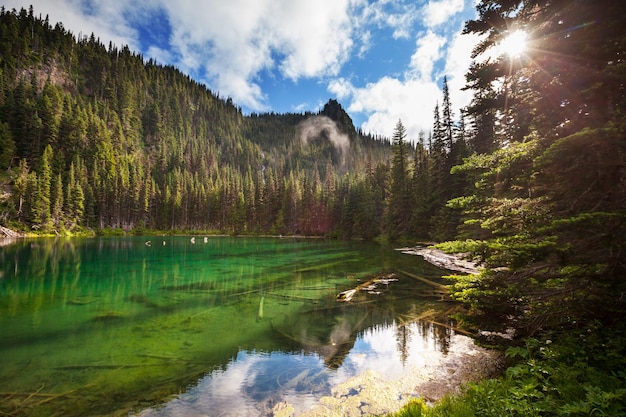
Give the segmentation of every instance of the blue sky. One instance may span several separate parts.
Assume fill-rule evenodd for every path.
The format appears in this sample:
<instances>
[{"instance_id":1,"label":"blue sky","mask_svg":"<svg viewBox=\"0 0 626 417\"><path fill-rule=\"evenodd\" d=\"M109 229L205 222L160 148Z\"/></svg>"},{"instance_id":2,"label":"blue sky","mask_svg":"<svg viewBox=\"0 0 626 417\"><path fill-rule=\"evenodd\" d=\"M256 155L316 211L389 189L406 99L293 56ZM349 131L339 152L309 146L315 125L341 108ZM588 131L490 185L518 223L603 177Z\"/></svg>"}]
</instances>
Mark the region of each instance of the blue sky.
<instances>
[{"instance_id":1,"label":"blue sky","mask_svg":"<svg viewBox=\"0 0 626 417\"><path fill-rule=\"evenodd\" d=\"M94 34L106 45L111 42L118 46L126 45L159 63L175 66L223 97L230 97L245 113L270 111L285 112L317 111L331 98L336 98L350 114L356 126L367 132L390 136L399 118L407 128L409 139L415 139L419 131L431 129L435 103L440 100L443 77L447 76L455 113L469 102L472 93L461 91L476 37L461 34L463 22L475 16L475 0L115 0L1 0L7 10L34 7L35 15L48 16L52 24L60 22L76 36Z\"/></svg>"}]
</instances>

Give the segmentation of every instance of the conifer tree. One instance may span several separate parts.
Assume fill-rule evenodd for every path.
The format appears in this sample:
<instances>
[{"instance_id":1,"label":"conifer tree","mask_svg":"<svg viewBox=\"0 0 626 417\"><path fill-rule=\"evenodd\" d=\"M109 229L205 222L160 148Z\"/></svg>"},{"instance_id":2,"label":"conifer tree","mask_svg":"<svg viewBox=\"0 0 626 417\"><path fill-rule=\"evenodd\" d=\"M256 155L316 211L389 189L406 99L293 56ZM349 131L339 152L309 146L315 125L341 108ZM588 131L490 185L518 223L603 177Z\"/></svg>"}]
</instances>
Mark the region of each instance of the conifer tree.
<instances>
[{"instance_id":1,"label":"conifer tree","mask_svg":"<svg viewBox=\"0 0 626 417\"><path fill-rule=\"evenodd\" d=\"M412 209L412 196L409 185L408 146L405 141L406 137L406 129L400 119L396 125L392 138L393 148L393 155L391 171L391 179L388 209L387 229L390 237L394 239L404 236L409 232Z\"/></svg>"},{"instance_id":2,"label":"conifer tree","mask_svg":"<svg viewBox=\"0 0 626 417\"><path fill-rule=\"evenodd\" d=\"M442 138L446 148L447 152L451 152L453 148L454 137L453 133L454 131L454 127L452 107L450 99L450 94L446 76L444 76L443 83L443 97L441 113L441 124Z\"/></svg>"},{"instance_id":3,"label":"conifer tree","mask_svg":"<svg viewBox=\"0 0 626 417\"><path fill-rule=\"evenodd\" d=\"M0 169L5 169L10 167L13 159L15 155L15 143L8 125L0 121Z\"/></svg>"},{"instance_id":4,"label":"conifer tree","mask_svg":"<svg viewBox=\"0 0 626 417\"><path fill-rule=\"evenodd\" d=\"M67 198L66 202L67 210L67 216L70 223L70 228L81 222L84 212L84 202L85 198L82 186L80 182L76 177L76 172L75 163L71 162L69 174L69 180L67 188ZM78 162L78 166L80 167L80 162Z\"/></svg>"},{"instance_id":5,"label":"conifer tree","mask_svg":"<svg viewBox=\"0 0 626 417\"><path fill-rule=\"evenodd\" d=\"M17 200L16 205L16 212L18 220L22 220L23 212L23 208L26 196L27 196L29 169L26 159L20 159L19 165L13 188L14 192L14 198Z\"/></svg>"},{"instance_id":6,"label":"conifer tree","mask_svg":"<svg viewBox=\"0 0 626 417\"><path fill-rule=\"evenodd\" d=\"M526 1L483 0L478 5L478 18L467 23L465 32L485 35L474 56L495 46L514 30L523 28L529 38L529 49L519 57L502 56L497 59L474 63L468 75L469 87L476 90L469 112L475 123L472 142L475 154L454 170L470 176L475 187L473 194L456 199L451 204L462 207L473 224L479 224L483 232L479 239L454 243L455 250L472 252L487 268L478 278L460 279L455 286L455 295L488 314L514 318L517 326L530 333L542 328L566 326L591 320L611 321L626 312L624 275L626 262L624 245L626 188L621 185L626 162L624 109L626 105L615 74L621 71L618 56L625 54L623 24L620 17L626 12L625 3L602 0L596 2Z\"/></svg>"},{"instance_id":7,"label":"conifer tree","mask_svg":"<svg viewBox=\"0 0 626 417\"><path fill-rule=\"evenodd\" d=\"M35 172L24 174L22 184L17 183L14 216L26 226L51 230L51 218L71 229L78 225L100 228L115 227L133 228L140 224L160 228L198 228L269 232L273 230L291 231L308 228L318 234L336 234L345 203L360 209L358 202L372 191L375 225L380 225L388 188L387 177L391 147L388 139L357 133L349 117L336 100L330 100L321 113L332 118L351 141L345 154L338 153L323 134L304 147L298 142L296 125L313 114L269 114L244 116L232 101L222 99L174 68L158 66L154 61L147 62L127 47L104 46L95 35L76 38L59 24L52 28L49 23L26 10L8 12L2 9L0 20L0 118L8 127L15 144L14 153L4 134L1 149L12 162L24 159L25 167L36 167ZM49 144L54 151L49 162L51 175L41 170L44 151ZM374 174L368 179L363 173L366 156L372 160ZM364 226L353 228L353 233L372 235ZM349 191L347 199L338 198L339 190ZM328 160L326 170L315 165ZM51 74L43 84L42 74ZM63 196L62 217L58 211ZM64 193L54 191L62 184ZM371 214L367 208L358 215ZM316 216L306 216L310 209Z\"/></svg>"},{"instance_id":8,"label":"conifer tree","mask_svg":"<svg viewBox=\"0 0 626 417\"><path fill-rule=\"evenodd\" d=\"M434 193L431 182L431 160L425 140L425 136L424 132L420 132L418 142L415 147L415 152L413 160L413 167L412 186L414 202L412 213L412 232L417 236L423 238L428 238L430 230L430 219L433 215L433 203Z\"/></svg>"},{"instance_id":9,"label":"conifer tree","mask_svg":"<svg viewBox=\"0 0 626 417\"><path fill-rule=\"evenodd\" d=\"M32 204L32 208L33 222L35 226L49 232L52 228L51 203L52 169L51 164L53 156L53 151L51 146L47 144L40 161L39 173L36 177L35 192Z\"/></svg>"},{"instance_id":10,"label":"conifer tree","mask_svg":"<svg viewBox=\"0 0 626 417\"><path fill-rule=\"evenodd\" d=\"M58 174L55 179L53 183L51 197L52 204L51 209L51 219L56 231L60 231L64 229L64 214L63 210L64 200L63 183L62 178L60 174Z\"/></svg>"}]
</instances>

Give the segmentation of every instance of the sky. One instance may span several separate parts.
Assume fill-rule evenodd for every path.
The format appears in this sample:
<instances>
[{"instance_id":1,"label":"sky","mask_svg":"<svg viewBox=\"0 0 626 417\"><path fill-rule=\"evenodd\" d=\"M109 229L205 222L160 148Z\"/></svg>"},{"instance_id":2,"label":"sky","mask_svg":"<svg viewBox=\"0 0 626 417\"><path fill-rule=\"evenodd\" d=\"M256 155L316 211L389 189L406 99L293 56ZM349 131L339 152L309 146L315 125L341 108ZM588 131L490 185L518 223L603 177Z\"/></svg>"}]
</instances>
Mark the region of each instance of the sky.
<instances>
[{"instance_id":1,"label":"sky","mask_svg":"<svg viewBox=\"0 0 626 417\"><path fill-rule=\"evenodd\" d=\"M106 45L128 46L147 60L151 58L164 65L173 65L223 98L230 97L245 114L267 112L318 112L330 98L337 99L352 118L355 125L365 132L391 137L399 119L407 129L408 139L415 140L421 130L428 132L432 127L434 106L442 101L442 78L447 77L454 114L470 102L471 92L461 90L477 38L472 35L461 35L464 22L476 16L475 0L122 0L0 0L6 10L27 8L32 4L35 16L48 17L52 25L59 22L76 36L88 36L92 33Z\"/></svg>"}]
</instances>

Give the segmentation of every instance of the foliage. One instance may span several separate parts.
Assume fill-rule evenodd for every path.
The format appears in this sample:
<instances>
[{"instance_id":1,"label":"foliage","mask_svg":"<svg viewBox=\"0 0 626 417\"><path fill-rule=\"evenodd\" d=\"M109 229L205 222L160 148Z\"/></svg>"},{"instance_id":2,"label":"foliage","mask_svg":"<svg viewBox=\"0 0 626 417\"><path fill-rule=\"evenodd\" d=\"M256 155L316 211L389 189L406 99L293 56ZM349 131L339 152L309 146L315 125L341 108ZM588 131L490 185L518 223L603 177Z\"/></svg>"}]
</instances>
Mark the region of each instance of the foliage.
<instances>
[{"instance_id":1,"label":"foliage","mask_svg":"<svg viewBox=\"0 0 626 417\"><path fill-rule=\"evenodd\" d=\"M449 206L463 211L463 223L459 228L460 242L443 245L448 250L461 249L486 267L481 275L470 279L459 277L452 287L454 297L471 304L475 311L495 315L527 335L575 321L582 322L598 319L609 323L626 312L624 297L626 266L624 245L626 193L624 182L626 164L624 98L615 78L624 79L623 65L617 57L625 52L626 36L617 16L625 11L623 5L612 2L506 1L486 0L477 4L478 18L467 22L465 32L486 35L474 51L476 61L468 74L468 88L474 89L474 101L467 111L474 129L470 136L470 148L482 151L466 158L451 172L466 176L470 185L461 196L448 200ZM524 30L530 39L528 51L520 57L485 58L484 52L494 48L508 34L519 29ZM496 123L483 124L485 111Z\"/></svg>"},{"instance_id":2,"label":"foliage","mask_svg":"<svg viewBox=\"0 0 626 417\"><path fill-rule=\"evenodd\" d=\"M41 233L74 234L94 229L104 235L159 231L203 230L231 233L303 234L387 240L436 239L443 251L465 253L485 268L478 276L450 275L452 297L471 306L473 314L515 327L521 336L535 336L556 328L564 333L588 324L589 333L578 333L579 339L548 345L528 339L527 345L509 350L510 356L523 359L502 378L468 386L462 397L448 397L431 410L414 401L408 415L624 415L624 356L615 341L624 342L624 332L608 327L616 339L603 338L601 329L620 320L626 312L626 96L624 92L626 39L622 16L626 15L626 3L609 0L585 1L540 0L480 0L476 18L467 22L464 32L483 36L473 52L474 61L465 79L474 99L454 122L447 80L444 76L442 101L434 109L432 130L410 139L399 120L391 140L358 132L338 101L331 99L318 114L243 114L239 108L170 66L161 66L123 47L102 44L94 35L79 37L34 15L33 9L7 12L3 7L0 14L0 165L11 180L10 196L0 201L1 222ZM505 37L518 29L529 36L529 49L518 57L489 55ZM319 117L331 123L302 139L302 123ZM331 140L336 133L344 140L339 147Z\"/></svg>"},{"instance_id":3,"label":"foliage","mask_svg":"<svg viewBox=\"0 0 626 417\"><path fill-rule=\"evenodd\" d=\"M430 408L419 407L419 400L394 415L419 417L504 416L542 416L587 416L592 415L617 416L626 414L626 363L624 353L625 334L623 325L611 328L604 327L596 323L564 336L559 333L559 340L554 342L550 339L527 339L523 345L510 347L505 354L514 363L501 378L466 384L460 395L446 397Z\"/></svg>"},{"instance_id":4,"label":"foliage","mask_svg":"<svg viewBox=\"0 0 626 417\"><path fill-rule=\"evenodd\" d=\"M28 229L50 233L71 233L79 228L135 230L216 230L225 233L302 234L371 239L381 235L388 240L409 239L413 236L447 238L454 236L460 211L446 207L447 200L460 194L463 176L451 176L450 168L467 154L464 122L454 123L447 79L443 81L442 115L431 139L423 131L415 144L406 137L406 130L395 132L393 140L356 131L351 119L337 100L330 99L318 113L243 115L230 99L223 99L171 66L161 66L131 51L127 46L103 45L94 34L76 37L59 24L52 27L47 19L36 17L33 8L9 11L0 12L1 55L0 68L0 143L4 144L0 164L17 170L11 198L1 203L5 212ZM315 125L322 117L326 124Z\"/></svg>"},{"instance_id":5,"label":"foliage","mask_svg":"<svg viewBox=\"0 0 626 417\"><path fill-rule=\"evenodd\" d=\"M58 24L52 28L47 19L37 18L33 10L6 11L3 7L0 16L0 129L0 168L12 168L14 181L11 198L0 202L2 211L31 230L49 233L67 233L83 228L131 231L135 228L157 230L216 230L229 233L257 233L335 235L371 238L381 233L384 197L381 187L386 183L375 176L386 171L391 154L389 140L357 132L349 116L336 100L330 100L318 114L267 114L244 116L229 98L225 100L172 67L159 65L129 50L127 46L104 45L94 36L75 37ZM328 128L317 129L306 143L298 138L298 124L315 116L326 116L345 140L341 148L332 142Z\"/></svg>"},{"instance_id":6,"label":"foliage","mask_svg":"<svg viewBox=\"0 0 626 417\"><path fill-rule=\"evenodd\" d=\"M420 399L414 399L407 404L399 411L393 414L392 413L392 417L420 417L428 415L428 408L426 404Z\"/></svg>"},{"instance_id":7,"label":"foliage","mask_svg":"<svg viewBox=\"0 0 626 417\"><path fill-rule=\"evenodd\" d=\"M12 158L15 151L15 143L12 137L12 135L7 124L0 122L0 169L5 169L11 166Z\"/></svg>"},{"instance_id":8,"label":"foliage","mask_svg":"<svg viewBox=\"0 0 626 417\"><path fill-rule=\"evenodd\" d=\"M406 129L399 119L396 125L392 139L392 143L393 157L390 183L387 225L387 231L391 239L396 239L404 235L410 231L410 220L412 205L412 197L409 180L408 147L406 143Z\"/></svg>"}]
</instances>

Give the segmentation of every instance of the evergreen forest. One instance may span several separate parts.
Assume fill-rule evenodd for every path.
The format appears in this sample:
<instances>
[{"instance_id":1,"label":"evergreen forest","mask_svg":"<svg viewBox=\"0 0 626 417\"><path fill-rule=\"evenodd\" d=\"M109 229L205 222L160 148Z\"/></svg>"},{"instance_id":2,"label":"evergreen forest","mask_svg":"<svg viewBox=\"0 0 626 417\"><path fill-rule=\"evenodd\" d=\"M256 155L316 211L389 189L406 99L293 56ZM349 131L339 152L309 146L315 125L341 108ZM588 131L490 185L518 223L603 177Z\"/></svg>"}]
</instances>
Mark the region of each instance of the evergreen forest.
<instances>
[{"instance_id":1,"label":"evergreen forest","mask_svg":"<svg viewBox=\"0 0 626 417\"><path fill-rule=\"evenodd\" d=\"M626 357L623 319L626 315L626 54L626 2L609 0L482 0L477 3L477 17L465 23L465 33L482 35L464 86L473 93L472 103L455 115L445 77L439 104L434 108L432 129L410 139L400 119L390 137L377 137L357 129L339 102L331 98L319 113L269 113L244 115L234 102L211 91L173 67L157 64L124 46L104 45L95 34L78 36L30 10L0 10L0 225L23 232L53 234L117 231L136 233L197 231L236 234L312 235L339 238L385 239L394 242L436 242L439 249L464 255L481 264L481 274L449 276L451 296L471 308L467 327L490 321L514 329L526 344L510 354L525 364L536 360L541 342L529 343L530 338L546 340L552 332L579 332L593 341L593 354L563 348L551 375L531 366L514 368L519 374L507 386L475 388L476 401L488 391L510 399L518 394L530 408L525 411L514 409L522 403L501 403L496 414L485 411L493 405L474 404L484 415L626 415ZM528 49L518 56L488 54L507 36L518 29L528 35ZM570 391L553 387L559 375Z\"/></svg>"}]
</instances>

